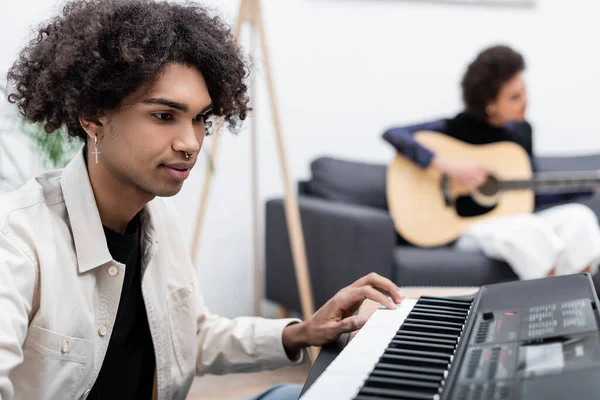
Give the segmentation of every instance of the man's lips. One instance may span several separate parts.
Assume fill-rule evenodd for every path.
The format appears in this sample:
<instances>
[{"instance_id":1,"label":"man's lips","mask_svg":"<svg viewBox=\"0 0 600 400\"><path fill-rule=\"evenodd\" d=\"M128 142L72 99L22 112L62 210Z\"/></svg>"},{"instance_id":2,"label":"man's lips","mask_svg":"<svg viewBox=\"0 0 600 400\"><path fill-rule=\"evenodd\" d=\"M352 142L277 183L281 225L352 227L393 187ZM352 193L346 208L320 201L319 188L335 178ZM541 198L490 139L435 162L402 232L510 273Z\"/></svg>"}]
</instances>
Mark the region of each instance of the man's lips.
<instances>
[{"instance_id":1,"label":"man's lips","mask_svg":"<svg viewBox=\"0 0 600 400\"><path fill-rule=\"evenodd\" d=\"M170 163L168 164L163 164L163 166L174 169L181 170L187 170L191 169L194 165L193 163Z\"/></svg>"},{"instance_id":2,"label":"man's lips","mask_svg":"<svg viewBox=\"0 0 600 400\"><path fill-rule=\"evenodd\" d=\"M162 164L160 167L172 177L178 180L184 180L188 177L192 167L193 167L193 164L185 163L172 163L170 164Z\"/></svg>"}]
</instances>

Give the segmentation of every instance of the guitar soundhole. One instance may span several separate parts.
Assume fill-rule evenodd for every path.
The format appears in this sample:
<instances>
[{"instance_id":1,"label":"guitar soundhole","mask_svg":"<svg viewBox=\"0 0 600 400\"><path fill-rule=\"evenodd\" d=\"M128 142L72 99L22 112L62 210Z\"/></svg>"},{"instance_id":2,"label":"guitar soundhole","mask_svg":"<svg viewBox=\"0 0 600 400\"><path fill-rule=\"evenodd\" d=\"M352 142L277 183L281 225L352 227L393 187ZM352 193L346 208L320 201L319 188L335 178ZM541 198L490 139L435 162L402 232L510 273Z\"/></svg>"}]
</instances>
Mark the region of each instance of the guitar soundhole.
<instances>
[{"instance_id":1,"label":"guitar soundhole","mask_svg":"<svg viewBox=\"0 0 600 400\"><path fill-rule=\"evenodd\" d=\"M492 176L488 176L488 178L486 182L479 188L479 192L484 195L487 196L492 196L497 194L499 190L499 183L498 179Z\"/></svg>"},{"instance_id":2,"label":"guitar soundhole","mask_svg":"<svg viewBox=\"0 0 600 400\"><path fill-rule=\"evenodd\" d=\"M458 215L462 217L473 217L483 215L490 212L496 207L496 205L490 206L485 206L481 205L475 201L469 196L458 196L455 201L455 208Z\"/></svg>"}]
</instances>

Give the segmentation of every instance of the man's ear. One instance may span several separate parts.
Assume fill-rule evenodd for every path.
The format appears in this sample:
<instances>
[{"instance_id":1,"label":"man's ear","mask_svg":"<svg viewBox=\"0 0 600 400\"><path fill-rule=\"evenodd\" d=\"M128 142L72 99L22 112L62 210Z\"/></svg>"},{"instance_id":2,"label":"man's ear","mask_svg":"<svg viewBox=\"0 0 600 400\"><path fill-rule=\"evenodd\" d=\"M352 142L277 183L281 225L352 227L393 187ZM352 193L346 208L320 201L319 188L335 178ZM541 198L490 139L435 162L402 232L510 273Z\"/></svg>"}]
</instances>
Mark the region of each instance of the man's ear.
<instances>
[{"instance_id":1,"label":"man's ear","mask_svg":"<svg viewBox=\"0 0 600 400\"><path fill-rule=\"evenodd\" d=\"M106 127L108 120L104 117L96 117L98 116L90 117L86 117L80 116L79 119L80 124L83 130L87 133L88 137L92 140L96 137L100 139L103 138Z\"/></svg>"}]
</instances>

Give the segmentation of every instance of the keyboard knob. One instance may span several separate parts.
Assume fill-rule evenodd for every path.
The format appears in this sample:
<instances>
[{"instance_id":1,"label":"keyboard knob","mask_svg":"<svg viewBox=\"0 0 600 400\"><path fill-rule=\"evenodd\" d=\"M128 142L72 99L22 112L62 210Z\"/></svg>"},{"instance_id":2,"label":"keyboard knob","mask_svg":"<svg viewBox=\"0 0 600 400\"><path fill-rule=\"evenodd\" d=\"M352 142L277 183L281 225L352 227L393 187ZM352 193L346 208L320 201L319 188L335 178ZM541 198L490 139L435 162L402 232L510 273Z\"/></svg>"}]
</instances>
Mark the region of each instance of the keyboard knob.
<instances>
[{"instance_id":1,"label":"keyboard knob","mask_svg":"<svg viewBox=\"0 0 600 400\"><path fill-rule=\"evenodd\" d=\"M484 320L489 321L494 319L494 313L492 312L484 312L482 316Z\"/></svg>"}]
</instances>

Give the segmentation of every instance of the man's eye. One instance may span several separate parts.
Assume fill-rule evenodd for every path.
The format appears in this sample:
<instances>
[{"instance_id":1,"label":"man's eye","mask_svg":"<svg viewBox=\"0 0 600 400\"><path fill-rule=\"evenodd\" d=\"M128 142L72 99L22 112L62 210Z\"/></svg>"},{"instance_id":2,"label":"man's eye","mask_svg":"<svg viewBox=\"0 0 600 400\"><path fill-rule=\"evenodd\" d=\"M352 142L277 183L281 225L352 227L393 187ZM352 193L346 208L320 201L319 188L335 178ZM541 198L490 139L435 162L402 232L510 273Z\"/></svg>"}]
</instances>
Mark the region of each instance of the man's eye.
<instances>
[{"instance_id":1,"label":"man's eye","mask_svg":"<svg viewBox=\"0 0 600 400\"><path fill-rule=\"evenodd\" d=\"M193 119L195 123L196 122L201 122L206 120L207 116L205 114L201 114L199 115L198 115Z\"/></svg>"},{"instance_id":2,"label":"man's eye","mask_svg":"<svg viewBox=\"0 0 600 400\"><path fill-rule=\"evenodd\" d=\"M164 121L170 120L172 119L172 115L168 113L154 113L153 115L158 119Z\"/></svg>"}]
</instances>

